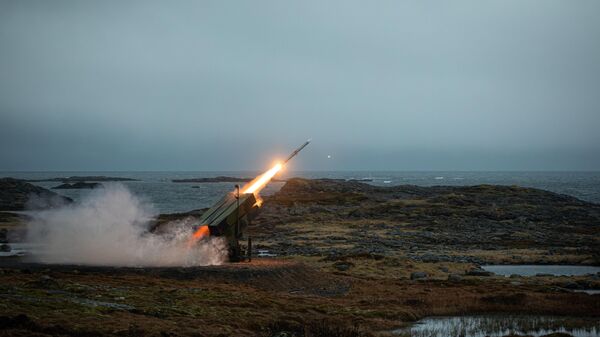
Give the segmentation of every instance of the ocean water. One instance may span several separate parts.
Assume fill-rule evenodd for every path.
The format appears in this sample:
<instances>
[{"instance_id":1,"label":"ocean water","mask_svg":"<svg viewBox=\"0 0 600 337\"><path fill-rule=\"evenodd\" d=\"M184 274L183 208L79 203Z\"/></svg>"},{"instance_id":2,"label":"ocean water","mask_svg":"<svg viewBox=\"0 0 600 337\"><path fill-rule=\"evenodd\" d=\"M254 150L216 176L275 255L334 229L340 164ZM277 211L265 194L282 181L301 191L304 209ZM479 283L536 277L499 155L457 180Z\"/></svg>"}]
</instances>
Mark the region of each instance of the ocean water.
<instances>
[{"instance_id":1,"label":"ocean water","mask_svg":"<svg viewBox=\"0 0 600 337\"><path fill-rule=\"evenodd\" d=\"M433 172L379 171L375 172L361 171L298 171L296 172L285 172L278 178L285 179L292 177L349 179L372 179L369 184L380 186L388 186L406 184L425 186L443 185L462 186L484 184L515 185L538 188L569 195L591 202L600 203L600 172L463 172L451 171L447 172L437 171ZM11 177L23 179L38 179L59 177L99 175L137 179L141 181L122 182L136 195L154 206L157 212L164 213L183 212L195 209L209 207L225 193L234 189L235 183L172 183L172 179L211 177L222 176L253 177L261 173L253 171L217 172L198 171L172 172L91 172L0 172L0 177ZM53 190L60 194L79 200L91 190ZM274 193L283 186L284 182L271 182L260 194L267 195ZM47 188L51 188L61 183L55 182L40 182L35 184Z\"/></svg>"}]
</instances>

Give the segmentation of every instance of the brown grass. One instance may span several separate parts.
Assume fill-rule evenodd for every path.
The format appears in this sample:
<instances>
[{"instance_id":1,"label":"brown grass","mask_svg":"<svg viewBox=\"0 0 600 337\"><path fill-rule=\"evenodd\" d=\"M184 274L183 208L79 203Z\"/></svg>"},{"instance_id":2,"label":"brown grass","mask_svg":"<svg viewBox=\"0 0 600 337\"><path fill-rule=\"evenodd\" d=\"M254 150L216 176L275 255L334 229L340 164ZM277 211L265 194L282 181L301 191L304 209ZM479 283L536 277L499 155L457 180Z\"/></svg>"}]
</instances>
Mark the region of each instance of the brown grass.
<instances>
[{"instance_id":1,"label":"brown grass","mask_svg":"<svg viewBox=\"0 0 600 337\"><path fill-rule=\"evenodd\" d=\"M291 258L302 261L315 267L292 267L286 272L286 261L272 262L258 260L256 265L242 264L216 274L188 271L170 273L146 271L109 273L104 271L75 273L63 270L41 269L26 273L12 269L4 269L0 277L0 316L9 317L25 314L37 327L30 332L48 331L59 328L69 332L95 333L99 335L138 333L148 335L166 332L186 336L265 336L279 328L300 336L363 336L365 331L386 331L408 321L432 315L499 312L585 316L600 316L600 304L594 296L578 293L556 292L551 284L553 280L536 280L537 284L525 282L520 286L511 285L509 279L497 277L486 278L468 277L459 283L445 281L436 264L409 264L388 259L349 258L354 266L347 272L340 272L331 267L335 263L316 258ZM438 280L414 281L407 279L410 270L425 270ZM80 299L128 305L131 310L90 305ZM49 274L57 283L51 287L39 281L42 274ZM458 270L464 266L447 265Z\"/></svg>"}]
</instances>

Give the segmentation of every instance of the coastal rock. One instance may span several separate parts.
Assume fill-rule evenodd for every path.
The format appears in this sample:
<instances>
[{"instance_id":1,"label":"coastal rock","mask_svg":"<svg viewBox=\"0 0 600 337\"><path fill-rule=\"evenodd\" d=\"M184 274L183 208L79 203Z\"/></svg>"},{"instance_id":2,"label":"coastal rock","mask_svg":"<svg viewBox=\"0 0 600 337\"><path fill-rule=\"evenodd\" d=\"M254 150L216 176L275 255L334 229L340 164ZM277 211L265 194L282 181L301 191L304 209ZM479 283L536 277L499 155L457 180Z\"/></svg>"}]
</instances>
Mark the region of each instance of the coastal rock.
<instances>
[{"instance_id":1,"label":"coastal rock","mask_svg":"<svg viewBox=\"0 0 600 337\"><path fill-rule=\"evenodd\" d=\"M354 266L354 264L350 262L340 261L333 264L334 268L335 268L340 271L346 271L352 267Z\"/></svg>"},{"instance_id":2,"label":"coastal rock","mask_svg":"<svg viewBox=\"0 0 600 337\"><path fill-rule=\"evenodd\" d=\"M413 280L424 279L428 277L428 274L425 272L412 272L410 276L410 279Z\"/></svg>"},{"instance_id":3,"label":"coastal rock","mask_svg":"<svg viewBox=\"0 0 600 337\"><path fill-rule=\"evenodd\" d=\"M470 276L478 276L483 277L492 276L493 274L492 272L486 271L482 269L471 269L465 273L465 275Z\"/></svg>"},{"instance_id":4,"label":"coastal rock","mask_svg":"<svg viewBox=\"0 0 600 337\"><path fill-rule=\"evenodd\" d=\"M72 199L60 195L44 188L25 182L26 181L10 178L0 178L0 210L17 211L28 209L43 209L61 206L72 202Z\"/></svg>"},{"instance_id":5,"label":"coastal rock","mask_svg":"<svg viewBox=\"0 0 600 337\"><path fill-rule=\"evenodd\" d=\"M454 282L458 282L462 281L463 277L457 274L449 274L448 277L448 281Z\"/></svg>"},{"instance_id":6,"label":"coastal rock","mask_svg":"<svg viewBox=\"0 0 600 337\"><path fill-rule=\"evenodd\" d=\"M12 250L10 245L8 244L1 244L0 247L0 252L10 252Z\"/></svg>"},{"instance_id":7,"label":"coastal rock","mask_svg":"<svg viewBox=\"0 0 600 337\"><path fill-rule=\"evenodd\" d=\"M48 275L43 275L38 279L39 280L34 282L35 285L45 289L54 289L59 288L59 284L55 279Z\"/></svg>"},{"instance_id":8,"label":"coastal rock","mask_svg":"<svg viewBox=\"0 0 600 337\"><path fill-rule=\"evenodd\" d=\"M564 284L563 287L567 289L579 289L581 288L579 284L575 282L568 282Z\"/></svg>"},{"instance_id":9,"label":"coastal rock","mask_svg":"<svg viewBox=\"0 0 600 337\"><path fill-rule=\"evenodd\" d=\"M316 234L320 232L328 233L328 226L337 227L347 223L345 247L333 246L337 243L326 239L331 235L315 236L321 245L318 251L325 256L329 249L337 249L340 255L345 256L359 250L385 255L400 253L412 260L427 263L518 264L543 264L569 257L565 248L578 247L577 255L592 257L585 263L592 265L600 263L596 239L600 233L600 206L568 196L533 188L492 185L462 186L435 186L429 187L409 185L380 186L330 179L309 179L291 178L275 195L265 196L261 212L254 221L257 228L269 228L269 234L265 233L265 239L274 239L272 232L289 231L286 235L304 235L306 230ZM514 249L525 247L554 253L551 257L509 253ZM301 250L292 244L281 244L282 255ZM490 276L489 272L477 271L477 276ZM498 254L479 254L484 251L498 251ZM382 224L382 228L376 228L375 224Z\"/></svg>"}]
</instances>

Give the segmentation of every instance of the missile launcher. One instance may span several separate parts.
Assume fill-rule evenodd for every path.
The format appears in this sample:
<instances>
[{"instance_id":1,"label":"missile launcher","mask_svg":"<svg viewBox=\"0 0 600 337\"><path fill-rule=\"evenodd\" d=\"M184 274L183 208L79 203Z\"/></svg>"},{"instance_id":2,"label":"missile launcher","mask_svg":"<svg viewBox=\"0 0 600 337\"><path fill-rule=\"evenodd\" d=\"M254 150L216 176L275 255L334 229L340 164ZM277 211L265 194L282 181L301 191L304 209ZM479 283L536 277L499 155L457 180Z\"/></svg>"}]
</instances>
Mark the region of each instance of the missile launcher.
<instances>
[{"instance_id":1,"label":"missile launcher","mask_svg":"<svg viewBox=\"0 0 600 337\"><path fill-rule=\"evenodd\" d=\"M202 225L207 225L209 230L210 236L216 236L225 237L228 245L230 261L234 262L239 261L243 258L239 241L243 236L250 221L258 214L259 206L256 198L253 193L246 194L242 193L238 198L237 192L230 192L204 213L199 221Z\"/></svg>"},{"instance_id":2,"label":"missile launcher","mask_svg":"<svg viewBox=\"0 0 600 337\"><path fill-rule=\"evenodd\" d=\"M227 194L201 216L195 230L203 226L208 226L209 236L214 236L225 237L227 241L230 261L235 262L243 260L244 258L251 259L251 240L248 235L248 244L245 255L238 241L243 238L250 221L256 217L260 208L260 203L258 200L257 192L245 193L240 193L240 187L236 184L236 190ZM284 165L310 143L310 139L291 153L283 163L277 165Z\"/></svg>"}]
</instances>

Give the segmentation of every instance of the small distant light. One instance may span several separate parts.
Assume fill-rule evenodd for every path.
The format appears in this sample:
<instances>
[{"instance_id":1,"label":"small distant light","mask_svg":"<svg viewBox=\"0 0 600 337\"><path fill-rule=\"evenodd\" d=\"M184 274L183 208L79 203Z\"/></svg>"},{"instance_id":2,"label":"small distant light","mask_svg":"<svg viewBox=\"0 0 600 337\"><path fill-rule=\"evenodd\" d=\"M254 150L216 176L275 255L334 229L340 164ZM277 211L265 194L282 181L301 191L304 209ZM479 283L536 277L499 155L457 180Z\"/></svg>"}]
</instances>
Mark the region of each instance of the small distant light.
<instances>
[{"instance_id":1,"label":"small distant light","mask_svg":"<svg viewBox=\"0 0 600 337\"><path fill-rule=\"evenodd\" d=\"M332 156L331 155L327 155L327 158L330 159L331 159Z\"/></svg>"}]
</instances>

